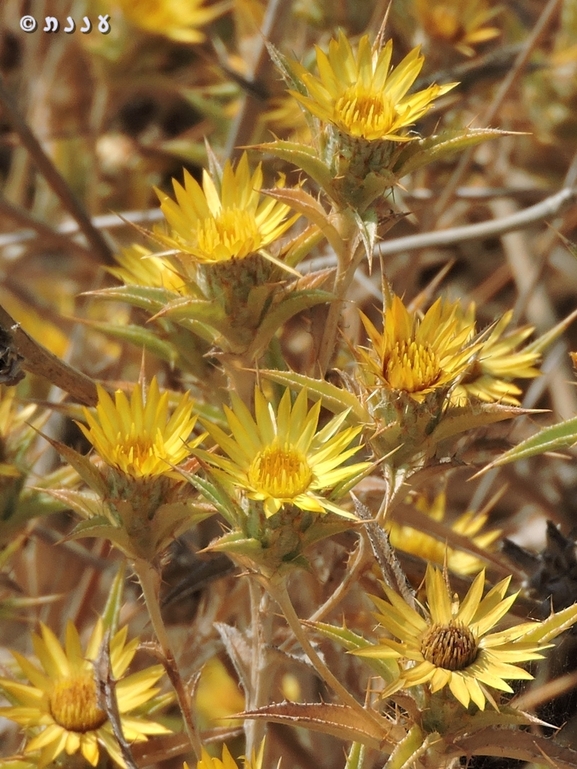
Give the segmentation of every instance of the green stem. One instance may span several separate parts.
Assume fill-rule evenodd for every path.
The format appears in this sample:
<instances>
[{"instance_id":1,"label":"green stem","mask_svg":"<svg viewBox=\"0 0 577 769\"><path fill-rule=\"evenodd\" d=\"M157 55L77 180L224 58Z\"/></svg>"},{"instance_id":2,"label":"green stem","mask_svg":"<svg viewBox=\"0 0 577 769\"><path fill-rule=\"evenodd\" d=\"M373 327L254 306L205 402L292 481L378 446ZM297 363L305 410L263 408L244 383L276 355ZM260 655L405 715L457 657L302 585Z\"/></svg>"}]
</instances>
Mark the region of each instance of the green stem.
<instances>
[{"instance_id":1,"label":"green stem","mask_svg":"<svg viewBox=\"0 0 577 769\"><path fill-rule=\"evenodd\" d=\"M254 360L246 355L229 353L221 356L221 362L228 378L229 388L237 394L248 408L251 409L254 401L254 389L256 381L256 374L254 370Z\"/></svg>"},{"instance_id":2,"label":"green stem","mask_svg":"<svg viewBox=\"0 0 577 769\"><path fill-rule=\"evenodd\" d=\"M343 579L323 604L319 607L308 617L307 622L312 623L321 621L326 615L332 612L335 608L344 598L353 585L357 583L360 571L365 566L367 554L366 540L361 536L358 541L358 545L353 555L351 562L349 562ZM291 649L294 644L294 639L287 639L279 648L285 652Z\"/></svg>"},{"instance_id":3,"label":"green stem","mask_svg":"<svg viewBox=\"0 0 577 769\"><path fill-rule=\"evenodd\" d=\"M270 610L270 597L255 580L250 580L251 617L252 627L251 681L250 690L247 694L247 710L255 710L267 703L273 676L268 673L268 650L271 645L273 614ZM266 723L258 719L250 719L245 722L246 746L246 756L250 757L253 753L257 751L264 737Z\"/></svg>"},{"instance_id":4,"label":"green stem","mask_svg":"<svg viewBox=\"0 0 577 769\"><path fill-rule=\"evenodd\" d=\"M371 712L363 707L338 680L325 664L310 642L301 625L290 598L284 582L277 584L269 582L267 586L270 593L280 606L289 626L302 647L319 676L340 698L344 702L364 720L368 719L375 720ZM378 720L379 726L383 726Z\"/></svg>"},{"instance_id":5,"label":"green stem","mask_svg":"<svg viewBox=\"0 0 577 769\"><path fill-rule=\"evenodd\" d=\"M160 576L158 572L148 561L141 559L135 559L132 563L133 568L140 583L152 626L163 655L166 670L176 694L178 703L182 713L187 735L198 760L201 756L201 743L192 716L190 699L183 680L180 674L164 622L161 615L159 598Z\"/></svg>"},{"instance_id":6,"label":"green stem","mask_svg":"<svg viewBox=\"0 0 577 769\"><path fill-rule=\"evenodd\" d=\"M318 367L322 376L324 376L328 368L335 349L335 345L342 308L348 289L354 277L355 272L365 251L358 244L357 229L350 217L343 214L335 225L342 236L344 242L348 245L349 253L342 258L338 258L337 272L334 291L335 297L329 309L322 338L319 349L318 362Z\"/></svg>"}]
</instances>

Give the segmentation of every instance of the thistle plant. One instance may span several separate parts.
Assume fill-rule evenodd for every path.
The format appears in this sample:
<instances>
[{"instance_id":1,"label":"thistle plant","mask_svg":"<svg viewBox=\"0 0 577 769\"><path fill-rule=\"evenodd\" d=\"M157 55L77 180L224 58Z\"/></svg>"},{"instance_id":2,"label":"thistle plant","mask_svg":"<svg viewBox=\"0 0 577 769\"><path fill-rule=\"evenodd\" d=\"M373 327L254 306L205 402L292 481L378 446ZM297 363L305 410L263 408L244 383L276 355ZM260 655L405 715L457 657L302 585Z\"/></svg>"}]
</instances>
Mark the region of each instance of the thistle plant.
<instances>
[{"instance_id":1,"label":"thistle plant","mask_svg":"<svg viewBox=\"0 0 577 769\"><path fill-rule=\"evenodd\" d=\"M550 727L577 718L567 694L574 685L575 538L556 526L570 516L575 464L543 452L572 449L577 401L560 347L576 313L562 318L570 297L572 240L554 233L572 228L573 174L560 152L536 181L531 164L554 143L550 136L536 152L530 115L523 107L523 63L541 39L563 52L574 21L567 4L559 31L531 35L523 15L482 2L395 5L378 33L368 4L261 4L241 0L182 3L117 3L109 39L83 39L77 51L94 82L94 101L71 68L61 95L83 95L91 103L59 120L47 103L16 109L0 83L0 101L10 130L8 183L0 210L43 237L11 242L0 306L0 717L0 769L72 769L80 764L132 768L176 763L186 769L298 769L315 765L359 769L476 769L493 760L574 768L577 758L569 727L559 736ZM486 84L524 34L526 49L515 61L515 79L506 76L483 110ZM54 36L53 60L34 47L43 80L60 67L67 38ZM50 324L45 346L18 303L28 301ZM533 238L500 236L556 215L554 226ZM46 145L34 140L21 114L50 117L38 129ZM66 149L67 136L94 142L94 155ZM111 200L124 212L106 239L94 228L110 225ZM70 239L55 209L75 219L82 233ZM36 164L56 194L54 201L27 170ZM546 520L547 545L538 556L530 550ZM554 177L563 190L533 205ZM84 200L89 216L80 211L63 177ZM49 351L55 326L64 328L59 349ZM11 155L19 140L32 158ZM550 107L564 115L570 101Z\"/></svg>"}]
</instances>

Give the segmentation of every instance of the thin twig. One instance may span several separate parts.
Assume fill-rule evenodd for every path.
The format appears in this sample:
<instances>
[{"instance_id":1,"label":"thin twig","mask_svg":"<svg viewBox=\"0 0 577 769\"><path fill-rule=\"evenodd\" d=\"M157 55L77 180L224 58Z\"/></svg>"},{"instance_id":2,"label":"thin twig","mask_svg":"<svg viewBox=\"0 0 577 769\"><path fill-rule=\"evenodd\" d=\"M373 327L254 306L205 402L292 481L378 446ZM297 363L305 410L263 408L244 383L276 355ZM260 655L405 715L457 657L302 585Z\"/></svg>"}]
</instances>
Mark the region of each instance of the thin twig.
<instances>
[{"instance_id":1,"label":"thin twig","mask_svg":"<svg viewBox=\"0 0 577 769\"><path fill-rule=\"evenodd\" d=\"M352 586L358 582L360 572L365 564L367 555L366 540L361 536L359 538L357 547L352 557L351 562L347 563L347 567L343 578L339 584L324 603L311 614L308 619L309 622L317 622L333 611L336 606L342 601Z\"/></svg>"},{"instance_id":2,"label":"thin twig","mask_svg":"<svg viewBox=\"0 0 577 769\"><path fill-rule=\"evenodd\" d=\"M162 220L164 216L160 208L126 211L118 213L106 214L93 217L90 220L93 227L99 229L108 230L126 227L127 223L138 224L151 223ZM0 236L0 247L8 246L34 239L39 234L36 230L36 224L27 223L35 228ZM56 226L52 231L59 235L69 235L78 233L81 229L76 221L69 221Z\"/></svg>"},{"instance_id":3,"label":"thin twig","mask_svg":"<svg viewBox=\"0 0 577 769\"><path fill-rule=\"evenodd\" d=\"M4 86L0 77L0 98L6 119L10 122L20 138L22 143L30 154L38 168L64 207L77 222L80 228L97 257L104 263L109 264L113 262L111 250L100 232L93 227L89 217L74 195L69 186L45 151L40 143L17 108L11 96Z\"/></svg>"},{"instance_id":4,"label":"thin twig","mask_svg":"<svg viewBox=\"0 0 577 769\"><path fill-rule=\"evenodd\" d=\"M67 251L72 251L85 258L93 259L92 253L82 245L55 230L43 222L33 217L24 209L11 203L4 198L0 198L0 215L5 216L21 226L32 229L32 234L38 238L42 239L43 246L58 248Z\"/></svg>"},{"instance_id":5,"label":"thin twig","mask_svg":"<svg viewBox=\"0 0 577 769\"><path fill-rule=\"evenodd\" d=\"M149 562L142 559L135 559L132 565L141 587L151 623L162 653L165 668L175 692L189 739L198 759L201 755L201 743L192 716L190 699L181 676L165 625L161 614L159 596L160 577L157 571Z\"/></svg>"},{"instance_id":6,"label":"thin twig","mask_svg":"<svg viewBox=\"0 0 577 769\"><path fill-rule=\"evenodd\" d=\"M265 69L271 66L266 46L266 42L274 42L280 33L284 32L282 23L290 9L291 0L269 0L260 32L260 39L256 41L253 64L247 77L248 82L255 82L259 80ZM262 109L264 102L256 97L253 93L247 90L243 95L239 108L228 137L225 155L228 159L234 157L236 148L249 142L255 125L255 117Z\"/></svg>"},{"instance_id":7,"label":"thin twig","mask_svg":"<svg viewBox=\"0 0 577 769\"><path fill-rule=\"evenodd\" d=\"M142 224L154 223L162 220L164 216L160 208L150 208L152 209L133 210L95 216L90 219L93 227L103 230L112 230L126 227L127 223ZM540 197L544 191L539 188L527 188L505 187L490 188L470 187L465 186L457 189L454 197L465 200L488 200L497 197L515 198L529 202L536 197ZM27 213L28 220L21 222L27 229L0 236L0 248L18 244L39 237L40 233L36 231L36 220L32 220ZM404 193L405 200L427 200L436 199L438 191L426 188L418 188ZM80 229L76 221L68 221L53 228L49 231L56 235L69 235L78 233ZM567 182L564 187L572 186L573 182ZM6 210L7 215L11 214Z\"/></svg>"},{"instance_id":8,"label":"thin twig","mask_svg":"<svg viewBox=\"0 0 577 769\"><path fill-rule=\"evenodd\" d=\"M268 670L268 659L272 636L272 629L273 613L271 609L271 595L255 580L250 580L249 584L251 608L252 637L251 652L251 668L250 672L251 680L250 691L246 692L248 710L255 710L267 704L273 678ZM254 719L247 719L244 725L246 740L246 755L250 756L257 751L265 735L265 722Z\"/></svg>"},{"instance_id":9,"label":"thin twig","mask_svg":"<svg viewBox=\"0 0 577 769\"><path fill-rule=\"evenodd\" d=\"M415 601L415 594L390 543L388 535L384 528L374 521L371 511L353 494L351 493L356 513L365 523L365 530L374 554L386 584L405 600L408 606L414 609Z\"/></svg>"},{"instance_id":10,"label":"thin twig","mask_svg":"<svg viewBox=\"0 0 577 769\"><path fill-rule=\"evenodd\" d=\"M376 254L382 256L395 254L406 251L441 246L449 246L459 242L483 239L522 229L530 225L548 218L559 215L563 209L577 200L577 187L566 188L538 203L512 215L471 225L403 237L380 243L375 247Z\"/></svg>"},{"instance_id":11,"label":"thin twig","mask_svg":"<svg viewBox=\"0 0 577 769\"><path fill-rule=\"evenodd\" d=\"M110 654L110 630L107 630L101 644L97 658L93 662L100 708L106 713L113 733L117 741L127 769L139 769L132 754L130 746L123 733L122 724L116 693L116 687L117 681L113 678Z\"/></svg>"}]
</instances>

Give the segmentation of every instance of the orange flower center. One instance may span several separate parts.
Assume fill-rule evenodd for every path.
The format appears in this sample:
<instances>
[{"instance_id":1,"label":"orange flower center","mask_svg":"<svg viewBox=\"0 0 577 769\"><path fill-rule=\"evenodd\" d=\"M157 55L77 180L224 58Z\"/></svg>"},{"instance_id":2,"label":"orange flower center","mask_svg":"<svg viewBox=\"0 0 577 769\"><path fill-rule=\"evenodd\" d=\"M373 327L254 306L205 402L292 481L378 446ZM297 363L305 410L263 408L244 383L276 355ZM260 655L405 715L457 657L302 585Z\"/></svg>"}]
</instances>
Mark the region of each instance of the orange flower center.
<instances>
[{"instance_id":1,"label":"orange flower center","mask_svg":"<svg viewBox=\"0 0 577 769\"><path fill-rule=\"evenodd\" d=\"M249 483L258 492L277 499L292 499L308 490L313 479L313 474L304 455L298 450L290 446L283 447L276 445L271 445L258 452L249 469L248 474Z\"/></svg>"},{"instance_id":2,"label":"orange flower center","mask_svg":"<svg viewBox=\"0 0 577 769\"><path fill-rule=\"evenodd\" d=\"M96 686L93 676L90 672L84 672L73 676L57 680L49 696L49 709L53 719L60 726L67 731L85 733L91 731L95 731L107 721L107 714L99 708Z\"/></svg>"},{"instance_id":3,"label":"orange flower center","mask_svg":"<svg viewBox=\"0 0 577 769\"><path fill-rule=\"evenodd\" d=\"M477 641L470 629L461 622L452 621L447 625L435 623L428 629L421 642L421 652L425 660L437 667L452 671L462 670L472 664L477 657L478 647Z\"/></svg>"},{"instance_id":4,"label":"orange flower center","mask_svg":"<svg viewBox=\"0 0 577 769\"><path fill-rule=\"evenodd\" d=\"M428 343L422 343L412 340L400 340L395 343L383 364L383 374L392 389L401 390L412 393L422 391L434 385L441 375L442 371L437 355Z\"/></svg>"},{"instance_id":5,"label":"orange flower center","mask_svg":"<svg viewBox=\"0 0 577 769\"><path fill-rule=\"evenodd\" d=\"M253 211L245 210L238 208L225 208L215 217L210 217L199 222L197 232L198 248L211 256L215 251L223 249L229 253L231 257L243 257L255 252L261 247L262 241L257 222Z\"/></svg>"}]
</instances>

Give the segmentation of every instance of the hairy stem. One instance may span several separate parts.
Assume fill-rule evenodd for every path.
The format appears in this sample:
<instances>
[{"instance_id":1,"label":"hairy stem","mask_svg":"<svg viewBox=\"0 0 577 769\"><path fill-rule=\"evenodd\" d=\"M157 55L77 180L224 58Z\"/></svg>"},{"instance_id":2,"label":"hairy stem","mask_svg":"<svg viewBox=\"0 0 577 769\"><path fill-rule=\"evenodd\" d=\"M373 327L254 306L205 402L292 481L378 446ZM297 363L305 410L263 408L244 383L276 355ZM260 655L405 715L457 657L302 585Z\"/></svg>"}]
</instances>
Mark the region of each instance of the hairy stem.
<instances>
[{"instance_id":1,"label":"hairy stem","mask_svg":"<svg viewBox=\"0 0 577 769\"><path fill-rule=\"evenodd\" d=\"M161 615L159 596L160 576L158 572L148 561L141 559L135 559L132 565L141 586L144 598L152 626L164 658L165 668L175 691L178 703L182 713L187 734L197 758L201 757L201 743L192 717L190 698L180 674L164 622Z\"/></svg>"},{"instance_id":2,"label":"hairy stem","mask_svg":"<svg viewBox=\"0 0 577 769\"><path fill-rule=\"evenodd\" d=\"M323 661L310 642L295 611L284 582L279 584L269 583L267 588L280 607L288 624L319 676L340 698L347 705L364 719L374 718L371 711L364 708L338 680Z\"/></svg>"},{"instance_id":3,"label":"hairy stem","mask_svg":"<svg viewBox=\"0 0 577 769\"><path fill-rule=\"evenodd\" d=\"M247 699L247 710L254 710L267 704L272 678L268 670L268 650L270 646L272 635L272 625L273 615L270 609L270 596L255 580L249 580L250 592L252 633L251 672L250 670L251 684ZM250 756L257 751L264 737L265 721L250 719L245 722L246 746L246 755Z\"/></svg>"}]
</instances>

